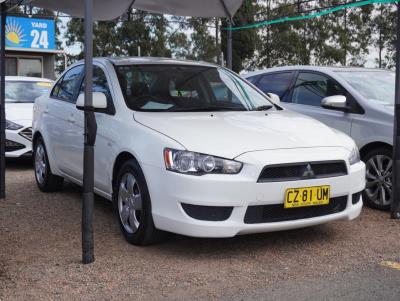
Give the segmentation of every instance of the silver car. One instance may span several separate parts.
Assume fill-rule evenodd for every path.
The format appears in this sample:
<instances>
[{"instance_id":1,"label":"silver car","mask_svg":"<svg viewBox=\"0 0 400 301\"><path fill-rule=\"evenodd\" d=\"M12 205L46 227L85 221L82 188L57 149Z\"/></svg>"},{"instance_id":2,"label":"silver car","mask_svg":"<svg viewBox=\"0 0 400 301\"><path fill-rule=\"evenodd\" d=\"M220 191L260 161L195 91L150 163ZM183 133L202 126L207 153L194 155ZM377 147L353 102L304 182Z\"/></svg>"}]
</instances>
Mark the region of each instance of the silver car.
<instances>
[{"instance_id":1,"label":"silver car","mask_svg":"<svg viewBox=\"0 0 400 301\"><path fill-rule=\"evenodd\" d=\"M380 209L386 209L390 208L392 189L392 154L395 87L395 76L394 72L384 70L360 68L325 67L309 66L293 66L289 67L279 67L246 74L245 77L265 93L272 93L278 95L286 108L315 118L351 136L356 142L360 150L361 157L366 164L367 172L366 176L367 184L364 194L364 200L369 206Z\"/></svg>"}]
</instances>

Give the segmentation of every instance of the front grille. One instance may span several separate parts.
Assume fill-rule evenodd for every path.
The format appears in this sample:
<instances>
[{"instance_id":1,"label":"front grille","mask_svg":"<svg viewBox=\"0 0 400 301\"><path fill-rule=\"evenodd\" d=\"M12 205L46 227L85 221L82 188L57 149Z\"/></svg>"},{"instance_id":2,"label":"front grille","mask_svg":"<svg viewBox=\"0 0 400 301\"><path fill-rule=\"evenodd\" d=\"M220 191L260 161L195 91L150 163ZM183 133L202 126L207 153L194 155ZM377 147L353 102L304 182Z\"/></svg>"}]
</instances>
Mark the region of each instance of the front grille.
<instances>
[{"instance_id":1,"label":"front grille","mask_svg":"<svg viewBox=\"0 0 400 301\"><path fill-rule=\"evenodd\" d=\"M25 128L25 129L19 132L19 136L20 135L25 138L31 141L32 141L32 129L30 126L29 128Z\"/></svg>"},{"instance_id":2,"label":"front grille","mask_svg":"<svg viewBox=\"0 0 400 301\"><path fill-rule=\"evenodd\" d=\"M194 205L182 203L182 207L184 210L186 214L195 219L207 221L222 221L226 220L230 217L233 210L233 207L212 206L206 206Z\"/></svg>"},{"instance_id":3,"label":"front grille","mask_svg":"<svg viewBox=\"0 0 400 301\"><path fill-rule=\"evenodd\" d=\"M5 144L5 152L11 152L23 149L25 148L25 145L18 143L17 142L6 139Z\"/></svg>"},{"instance_id":4,"label":"front grille","mask_svg":"<svg viewBox=\"0 0 400 301\"><path fill-rule=\"evenodd\" d=\"M343 196L339 197L331 198L328 205L315 206L294 208L284 208L284 204L249 206L246 212L244 220L245 224L269 223L295 220L304 219L328 215L337 213L341 212L345 210L347 205L347 196Z\"/></svg>"},{"instance_id":5,"label":"front grille","mask_svg":"<svg viewBox=\"0 0 400 301\"><path fill-rule=\"evenodd\" d=\"M326 161L322 162L309 162L285 164L275 165L271 165L264 167L259 177L258 182L269 182L290 181L311 179L320 178L335 177L340 176L347 175L347 169L346 165L344 161Z\"/></svg>"}]
</instances>

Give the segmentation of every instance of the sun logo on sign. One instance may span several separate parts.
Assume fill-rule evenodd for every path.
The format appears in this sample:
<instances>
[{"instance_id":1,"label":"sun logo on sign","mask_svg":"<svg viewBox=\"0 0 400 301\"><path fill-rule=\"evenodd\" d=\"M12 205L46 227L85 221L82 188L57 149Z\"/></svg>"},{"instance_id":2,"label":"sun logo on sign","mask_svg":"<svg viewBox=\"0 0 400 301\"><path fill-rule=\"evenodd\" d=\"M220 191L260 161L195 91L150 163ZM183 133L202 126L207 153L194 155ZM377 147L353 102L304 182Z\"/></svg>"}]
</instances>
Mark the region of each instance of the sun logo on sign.
<instances>
[{"instance_id":1,"label":"sun logo on sign","mask_svg":"<svg viewBox=\"0 0 400 301\"><path fill-rule=\"evenodd\" d=\"M20 24L19 25L15 19L11 19L6 25L6 37L8 42L9 42L14 46L18 46L22 43L28 41L24 39L26 36L23 29Z\"/></svg>"}]
</instances>

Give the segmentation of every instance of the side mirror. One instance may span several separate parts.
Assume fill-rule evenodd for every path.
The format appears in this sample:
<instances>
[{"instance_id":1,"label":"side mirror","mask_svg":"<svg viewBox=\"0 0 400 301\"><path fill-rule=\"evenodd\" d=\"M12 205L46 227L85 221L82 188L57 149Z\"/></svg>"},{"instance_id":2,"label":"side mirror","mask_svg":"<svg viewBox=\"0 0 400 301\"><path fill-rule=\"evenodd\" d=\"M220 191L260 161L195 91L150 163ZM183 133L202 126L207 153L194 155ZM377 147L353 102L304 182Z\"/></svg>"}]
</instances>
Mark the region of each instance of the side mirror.
<instances>
[{"instance_id":1,"label":"side mirror","mask_svg":"<svg viewBox=\"0 0 400 301\"><path fill-rule=\"evenodd\" d=\"M347 105L347 100L345 96L341 95L336 95L334 96L330 96L322 99L321 104L322 107L326 109L336 110L343 111L348 111L349 109L349 107Z\"/></svg>"},{"instance_id":2,"label":"side mirror","mask_svg":"<svg viewBox=\"0 0 400 301\"><path fill-rule=\"evenodd\" d=\"M101 92L93 92L93 107L95 112L104 112L107 108L107 98L105 94ZM84 93L81 93L78 98L76 104L76 106L78 110L84 110Z\"/></svg>"},{"instance_id":3,"label":"side mirror","mask_svg":"<svg viewBox=\"0 0 400 301\"><path fill-rule=\"evenodd\" d=\"M271 99L273 103L279 105L281 101L279 96L277 94L271 93L267 93L266 95Z\"/></svg>"}]
</instances>

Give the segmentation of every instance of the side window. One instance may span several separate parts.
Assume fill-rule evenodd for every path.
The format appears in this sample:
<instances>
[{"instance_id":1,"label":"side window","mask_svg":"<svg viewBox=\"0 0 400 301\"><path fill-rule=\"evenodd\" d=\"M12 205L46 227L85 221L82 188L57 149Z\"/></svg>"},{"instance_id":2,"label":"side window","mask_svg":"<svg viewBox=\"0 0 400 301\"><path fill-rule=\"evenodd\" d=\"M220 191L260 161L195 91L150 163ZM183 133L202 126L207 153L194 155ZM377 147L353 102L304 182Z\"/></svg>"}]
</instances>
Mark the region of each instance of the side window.
<instances>
[{"instance_id":1,"label":"side window","mask_svg":"<svg viewBox=\"0 0 400 301\"><path fill-rule=\"evenodd\" d=\"M294 72L281 72L277 73L267 74L262 76L260 80L256 84L259 89L265 93L273 93L279 96L282 101L286 101L287 92L290 87L293 77Z\"/></svg>"},{"instance_id":2,"label":"side window","mask_svg":"<svg viewBox=\"0 0 400 301\"><path fill-rule=\"evenodd\" d=\"M94 65L93 68L93 87L92 85L93 92L100 92L104 93L107 97L108 100L111 100L111 94L108 82L105 74L103 70L98 66ZM84 91L84 80L83 82L80 91L82 94Z\"/></svg>"},{"instance_id":3,"label":"side window","mask_svg":"<svg viewBox=\"0 0 400 301\"><path fill-rule=\"evenodd\" d=\"M58 97L58 94L60 90L60 87L64 77L63 77L61 78L60 78L56 84L55 84L50 96L56 98Z\"/></svg>"},{"instance_id":4,"label":"side window","mask_svg":"<svg viewBox=\"0 0 400 301\"><path fill-rule=\"evenodd\" d=\"M78 66L69 70L63 77L63 78L58 81L53 90L51 96L56 97L62 100L73 102L77 101L76 100L76 93L79 88L81 81L81 74L84 66Z\"/></svg>"},{"instance_id":5,"label":"side window","mask_svg":"<svg viewBox=\"0 0 400 301\"><path fill-rule=\"evenodd\" d=\"M107 98L107 109L108 113L112 113L113 114L115 112L110 89L109 84L107 80L107 78L103 70L98 66L94 65L93 68L93 82L92 91L95 92L101 92L105 94ZM80 93L84 93L85 84L83 80L81 87L80 92Z\"/></svg>"},{"instance_id":6,"label":"side window","mask_svg":"<svg viewBox=\"0 0 400 301\"><path fill-rule=\"evenodd\" d=\"M301 72L298 77L294 88L293 93L292 102L305 105L320 106L322 99L329 96L338 95L346 95L346 91L335 81L326 76L319 74L305 72Z\"/></svg>"}]
</instances>

